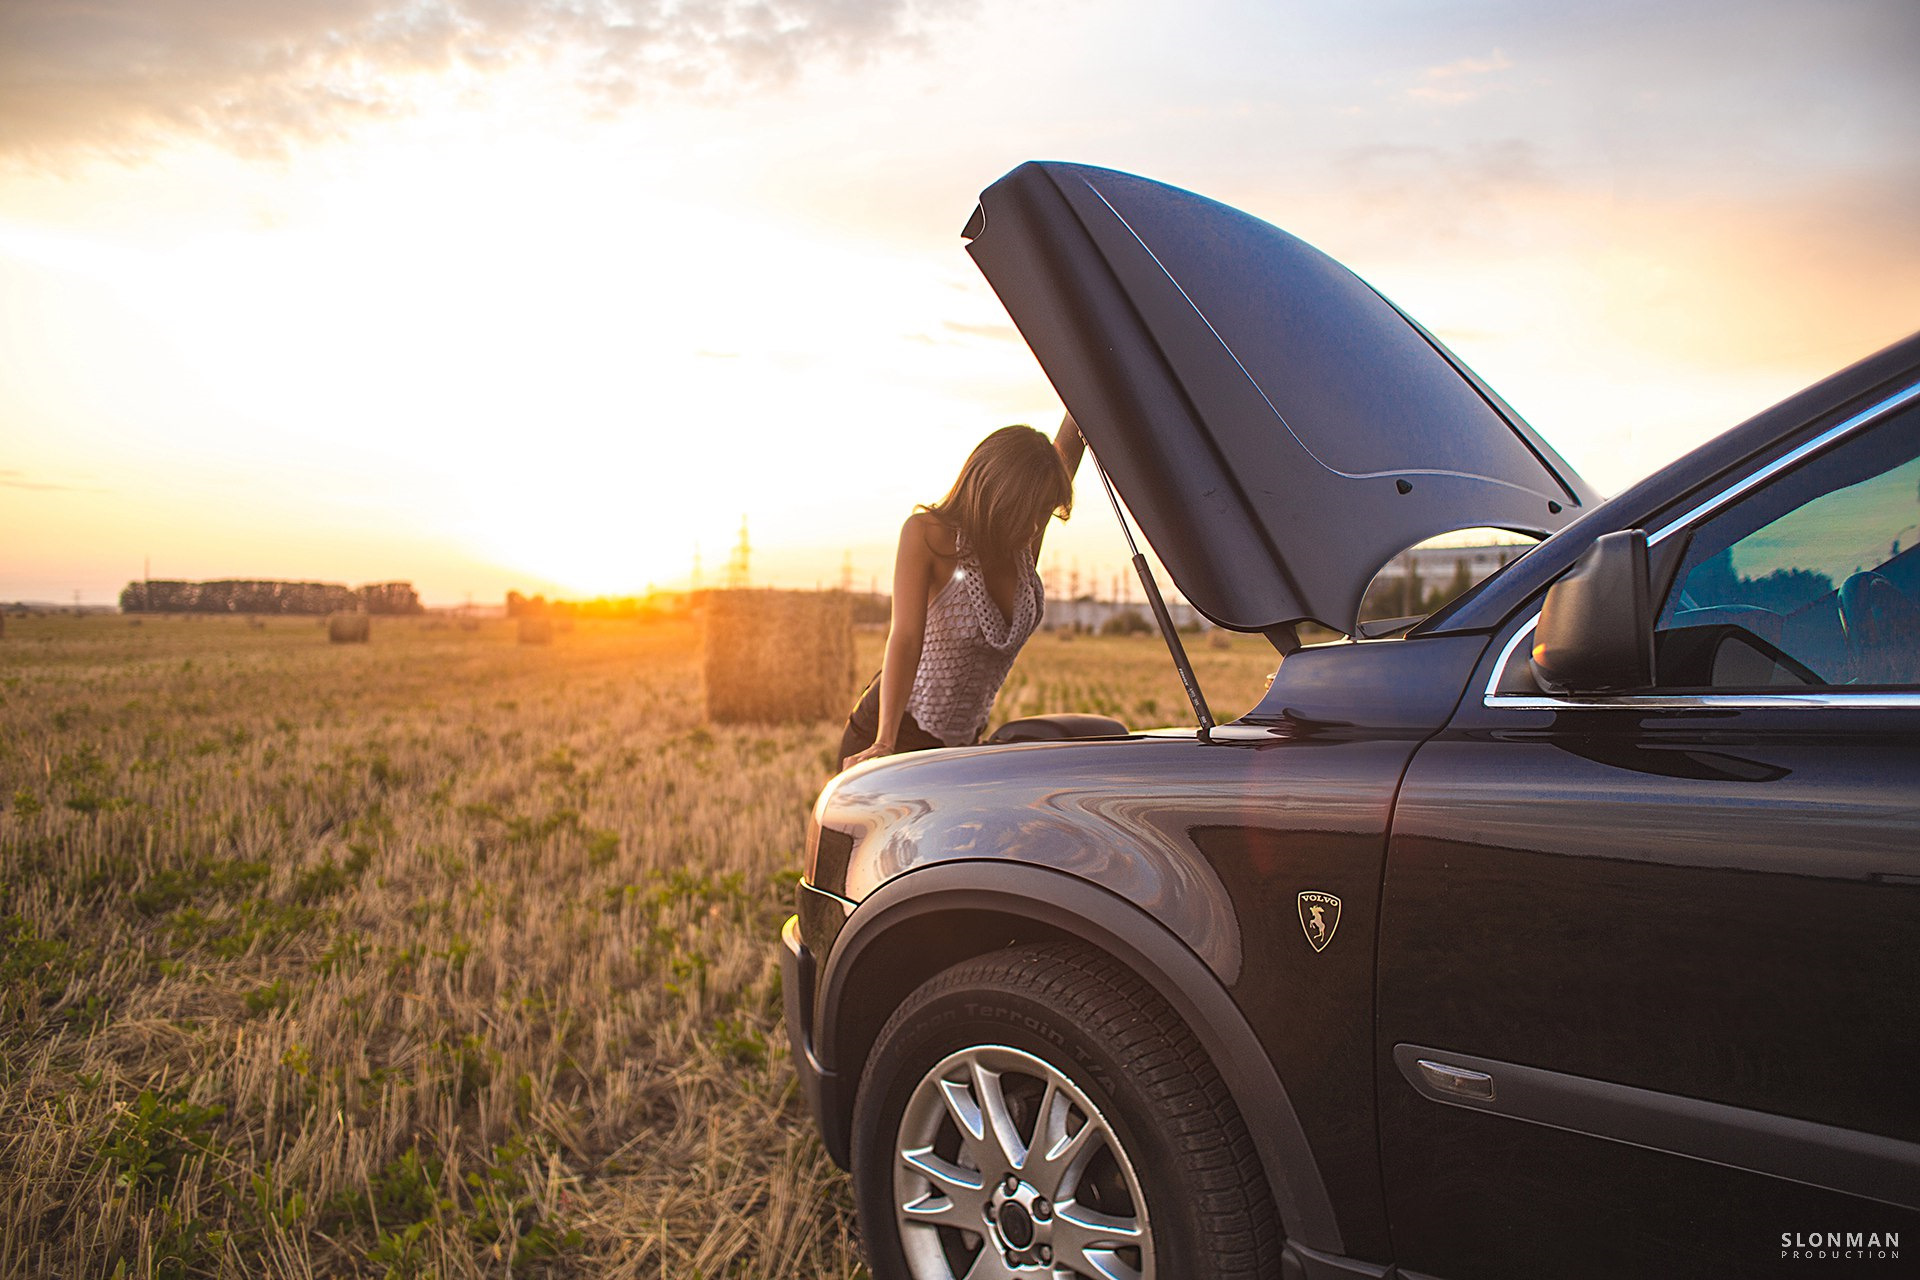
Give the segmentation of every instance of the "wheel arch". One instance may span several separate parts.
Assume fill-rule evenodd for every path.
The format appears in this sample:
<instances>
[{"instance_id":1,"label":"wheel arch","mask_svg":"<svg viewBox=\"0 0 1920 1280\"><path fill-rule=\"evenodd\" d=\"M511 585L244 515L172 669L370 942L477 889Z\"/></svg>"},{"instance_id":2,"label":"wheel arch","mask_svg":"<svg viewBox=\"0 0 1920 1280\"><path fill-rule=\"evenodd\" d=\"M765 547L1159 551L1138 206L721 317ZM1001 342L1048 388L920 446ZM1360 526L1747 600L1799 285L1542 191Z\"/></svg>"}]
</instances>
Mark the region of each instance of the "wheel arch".
<instances>
[{"instance_id":1,"label":"wheel arch","mask_svg":"<svg viewBox=\"0 0 1920 1280\"><path fill-rule=\"evenodd\" d=\"M848 1152L854 1091L875 1037L894 1008L919 984L953 964L1014 944L1068 939L1098 948L1153 986L1188 1026L1215 1065L1247 1124L1288 1237L1314 1249L1340 1254L1345 1248L1326 1188L1288 1093L1254 1033L1221 981L1189 948L1147 912L1111 891L1080 877L1028 864L979 860L945 862L913 870L878 888L847 918L819 979L815 1041L822 1062L843 1081L833 1115L820 1117L837 1158Z\"/></svg>"}]
</instances>

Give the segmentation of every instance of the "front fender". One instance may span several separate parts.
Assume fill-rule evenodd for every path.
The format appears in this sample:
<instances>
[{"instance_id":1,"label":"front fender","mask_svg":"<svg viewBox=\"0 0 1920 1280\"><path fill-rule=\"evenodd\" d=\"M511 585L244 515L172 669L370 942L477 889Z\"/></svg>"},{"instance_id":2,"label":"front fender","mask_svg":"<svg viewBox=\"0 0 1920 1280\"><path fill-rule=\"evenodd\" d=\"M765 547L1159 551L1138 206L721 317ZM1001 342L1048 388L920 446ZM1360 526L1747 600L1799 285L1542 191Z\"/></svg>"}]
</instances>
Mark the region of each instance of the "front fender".
<instances>
[{"instance_id":1,"label":"front fender","mask_svg":"<svg viewBox=\"0 0 1920 1280\"><path fill-rule=\"evenodd\" d=\"M1064 871L1016 863L965 859L941 861L899 876L872 892L845 920L817 981L815 1042L821 1064L838 1077L829 1090L823 1129L841 1136L850 1129L854 1079L869 1046L846 1044L845 1027L877 1026L894 1004L893 984L879 978L902 971L902 954L935 947L936 922L1074 938L1110 954L1152 985L1183 1019L1215 1065L1245 1119L1289 1236L1310 1248L1340 1254L1345 1247L1327 1189L1291 1099L1254 1032L1215 973L1162 923L1113 891ZM989 950L1003 944L999 934L975 939Z\"/></svg>"},{"instance_id":2,"label":"front fender","mask_svg":"<svg viewBox=\"0 0 1920 1280\"><path fill-rule=\"evenodd\" d=\"M990 860L1047 867L1108 890L1141 909L1181 941L1229 987L1238 981L1244 964L1240 922L1227 889L1189 837L1192 830L1241 820L1248 798L1238 789L1185 785L1174 803L1163 785L1170 771L1192 761L1200 743L1172 736L957 749L894 757L842 776L822 794L814 812L819 844L808 881L855 903L907 872L947 862Z\"/></svg>"}]
</instances>

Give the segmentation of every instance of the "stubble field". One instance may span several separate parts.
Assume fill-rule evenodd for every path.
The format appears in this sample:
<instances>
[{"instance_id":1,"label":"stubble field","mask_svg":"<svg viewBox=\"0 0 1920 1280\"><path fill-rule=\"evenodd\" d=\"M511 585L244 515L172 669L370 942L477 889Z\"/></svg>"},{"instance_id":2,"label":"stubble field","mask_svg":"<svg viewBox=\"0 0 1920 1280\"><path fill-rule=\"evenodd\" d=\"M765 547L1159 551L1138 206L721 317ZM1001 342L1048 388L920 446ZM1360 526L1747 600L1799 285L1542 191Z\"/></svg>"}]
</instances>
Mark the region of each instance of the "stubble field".
<instances>
[{"instance_id":1,"label":"stubble field","mask_svg":"<svg viewBox=\"0 0 1920 1280\"><path fill-rule=\"evenodd\" d=\"M505 622L465 630L408 619L377 619L369 646L330 646L311 620L101 618L9 618L0 647L0 1277L374 1276L847 1277L862 1275L846 1180L819 1147L793 1081L783 1032L775 938L799 873L806 810L832 766L839 725L727 726L703 723L696 624L583 623L547 647L519 646ZM1018 662L995 718L1047 710L1107 711L1137 726L1184 722L1187 706L1158 637L1038 637ZM1256 699L1273 651L1255 636L1192 651L1216 711L1237 712ZM863 670L877 666L881 636L866 635Z\"/></svg>"}]
</instances>

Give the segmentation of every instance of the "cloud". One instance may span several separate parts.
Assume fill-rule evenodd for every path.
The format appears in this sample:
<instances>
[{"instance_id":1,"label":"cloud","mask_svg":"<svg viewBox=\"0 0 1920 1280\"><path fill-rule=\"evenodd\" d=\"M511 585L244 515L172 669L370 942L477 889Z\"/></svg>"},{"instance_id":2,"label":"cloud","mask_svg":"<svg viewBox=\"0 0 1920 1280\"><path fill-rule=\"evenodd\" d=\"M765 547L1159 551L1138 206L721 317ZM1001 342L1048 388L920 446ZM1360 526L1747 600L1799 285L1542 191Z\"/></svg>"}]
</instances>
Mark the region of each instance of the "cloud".
<instances>
[{"instance_id":1,"label":"cloud","mask_svg":"<svg viewBox=\"0 0 1920 1280\"><path fill-rule=\"evenodd\" d=\"M1512 68L1514 64L1499 48L1495 48L1486 58L1466 57L1445 65L1425 69L1421 83L1407 90L1408 97L1447 105L1455 105L1479 98L1498 86L1487 81L1486 77Z\"/></svg>"},{"instance_id":2,"label":"cloud","mask_svg":"<svg viewBox=\"0 0 1920 1280\"><path fill-rule=\"evenodd\" d=\"M1000 341L1020 342L1018 331L1012 326L1005 324L980 324L948 320L943 322L943 328L950 332L964 337Z\"/></svg>"},{"instance_id":3,"label":"cloud","mask_svg":"<svg viewBox=\"0 0 1920 1280\"><path fill-rule=\"evenodd\" d=\"M27 478L26 473L16 469L0 469L0 487L29 491L52 492L79 492L83 490L76 486L31 480Z\"/></svg>"},{"instance_id":4,"label":"cloud","mask_svg":"<svg viewBox=\"0 0 1920 1280\"><path fill-rule=\"evenodd\" d=\"M94 0L8 0L0 9L0 152L46 156L76 148L135 154L171 138L198 137L242 153L282 151L291 143L342 133L364 122L411 112L423 77L469 80L528 66L557 70L593 106L612 111L661 91L723 92L788 80L816 60L853 62L918 42L922 21L916 0L442 0Z\"/></svg>"}]
</instances>

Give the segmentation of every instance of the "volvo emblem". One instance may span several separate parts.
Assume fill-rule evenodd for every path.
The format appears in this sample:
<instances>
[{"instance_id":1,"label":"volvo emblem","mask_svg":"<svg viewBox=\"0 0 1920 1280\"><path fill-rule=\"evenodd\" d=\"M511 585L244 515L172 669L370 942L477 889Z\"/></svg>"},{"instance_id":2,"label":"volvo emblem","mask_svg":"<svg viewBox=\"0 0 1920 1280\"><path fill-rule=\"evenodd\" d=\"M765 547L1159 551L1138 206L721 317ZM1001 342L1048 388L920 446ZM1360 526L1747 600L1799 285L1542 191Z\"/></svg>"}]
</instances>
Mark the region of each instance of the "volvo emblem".
<instances>
[{"instance_id":1,"label":"volvo emblem","mask_svg":"<svg viewBox=\"0 0 1920 1280\"><path fill-rule=\"evenodd\" d=\"M1297 894L1297 904L1301 925L1309 942L1316 952L1323 951L1332 939L1340 918L1341 900L1333 895L1315 891L1307 891Z\"/></svg>"}]
</instances>

